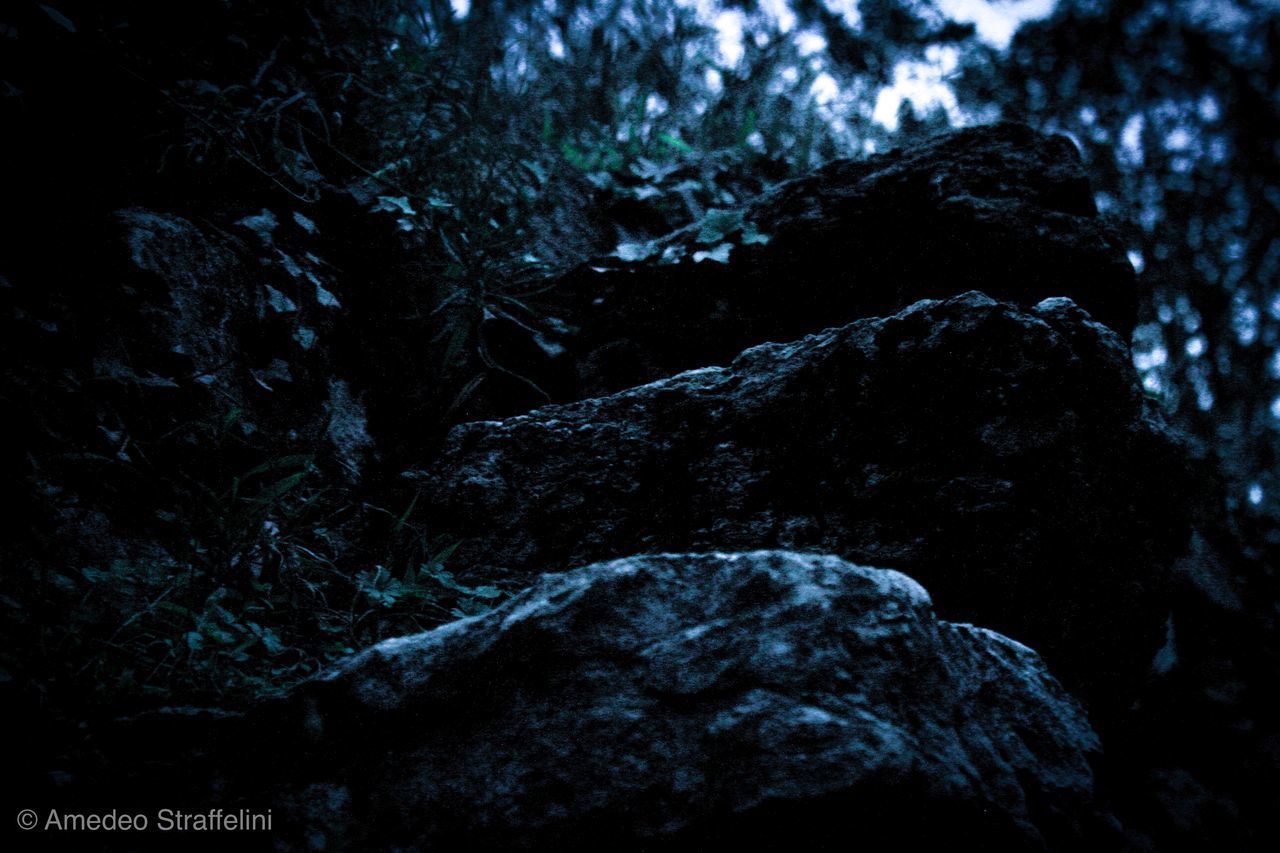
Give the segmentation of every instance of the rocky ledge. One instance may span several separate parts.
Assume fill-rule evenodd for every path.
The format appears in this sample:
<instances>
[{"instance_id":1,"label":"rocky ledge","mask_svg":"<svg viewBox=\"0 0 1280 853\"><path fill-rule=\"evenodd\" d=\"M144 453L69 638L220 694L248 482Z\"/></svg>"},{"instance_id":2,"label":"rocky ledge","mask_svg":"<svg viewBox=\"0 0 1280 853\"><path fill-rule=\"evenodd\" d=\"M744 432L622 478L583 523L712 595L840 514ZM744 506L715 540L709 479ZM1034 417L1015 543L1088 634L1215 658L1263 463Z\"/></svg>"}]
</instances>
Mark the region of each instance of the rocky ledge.
<instances>
[{"instance_id":1,"label":"rocky ledge","mask_svg":"<svg viewBox=\"0 0 1280 853\"><path fill-rule=\"evenodd\" d=\"M441 459L423 476L437 528L462 541L452 561L460 570L521 585L536 573L642 552L782 548L820 552L905 571L930 589L943 616L989 626L1039 650L1068 684L1113 706L1129 704L1116 685L1135 683L1163 642L1169 565L1189 539L1188 485L1183 457L1137 386L1124 342L1067 299L1056 298L1026 309L971 292L945 301L923 301L891 317L866 319L790 343L765 345L746 351L725 368L702 369L610 396L456 428Z\"/></svg>"},{"instance_id":2,"label":"rocky ledge","mask_svg":"<svg viewBox=\"0 0 1280 853\"><path fill-rule=\"evenodd\" d=\"M862 317L895 313L921 298L945 298L974 288L1027 308L1048 297L1069 296L1100 322L1125 333L1134 326L1138 294L1133 271L1112 231L1098 214L1079 153L1066 137L1042 135L1021 124L1001 123L947 133L915 145L865 159L840 160L776 188L742 207L710 212L696 224L656 241L624 243L614 257L594 259L557 282L550 294L565 325L542 330L565 347L568 376L539 378L563 400L615 391L692 368L726 364L743 349L766 341L787 340Z\"/></svg>"},{"instance_id":3,"label":"rocky ledge","mask_svg":"<svg viewBox=\"0 0 1280 853\"><path fill-rule=\"evenodd\" d=\"M902 574L823 557L764 550L751 553L632 557L543 578L495 611L423 634L383 642L343 663L283 702L260 709L252 727L268 744L265 764L285 771L256 777L289 827L315 842L341 839L353 849L701 850L738 842L752 849L813 848L857 836L860 845L967 842L989 850L1075 849L1112 837L1115 828L1094 807L1091 762L1100 746L1081 708L1055 681L1032 650L988 630L938 620L924 589Z\"/></svg>"}]
</instances>

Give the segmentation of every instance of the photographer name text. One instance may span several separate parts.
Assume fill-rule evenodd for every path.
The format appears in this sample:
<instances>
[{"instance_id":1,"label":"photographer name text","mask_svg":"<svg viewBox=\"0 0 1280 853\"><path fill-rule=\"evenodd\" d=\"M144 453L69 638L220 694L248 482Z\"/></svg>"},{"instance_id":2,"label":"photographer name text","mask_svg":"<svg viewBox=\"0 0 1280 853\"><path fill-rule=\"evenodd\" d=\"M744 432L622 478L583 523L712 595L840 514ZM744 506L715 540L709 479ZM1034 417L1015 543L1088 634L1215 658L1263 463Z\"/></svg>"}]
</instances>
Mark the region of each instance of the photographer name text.
<instances>
[{"instance_id":1,"label":"photographer name text","mask_svg":"<svg viewBox=\"0 0 1280 853\"><path fill-rule=\"evenodd\" d=\"M31 809L20 810L16 818L20 829L29 831L148 832L262 832L272 830L272 814L270 810L256 812L249 809L228 811L220 808L201 811L162 808L151 812L128 812L115 809L102 812L73 812L54 809L42 813Z\"/></svg>"}]
</instances>

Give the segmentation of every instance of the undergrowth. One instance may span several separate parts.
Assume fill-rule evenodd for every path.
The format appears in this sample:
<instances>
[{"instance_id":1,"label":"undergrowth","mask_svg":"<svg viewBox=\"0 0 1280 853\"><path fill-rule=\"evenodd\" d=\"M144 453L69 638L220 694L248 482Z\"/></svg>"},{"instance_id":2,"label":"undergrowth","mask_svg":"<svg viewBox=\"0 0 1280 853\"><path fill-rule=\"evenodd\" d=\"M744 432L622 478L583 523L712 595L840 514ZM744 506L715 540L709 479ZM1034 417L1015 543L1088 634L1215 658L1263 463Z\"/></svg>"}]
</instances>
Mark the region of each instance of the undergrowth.
<instances>
[{"instance_id":1,"label":"undergrowth","mask_svg":"<svg viewBox=\"0 0 1280 853\"><path fill-rule=\"evenodd\" d=\"M141 15L128 4L61 1L27 7L4 31L15 43L2 75L21 96L3 102L34 131L23 161L42 163L67 189L100 184L102 197L76 214L97 225L130 205L148 238L129 237L134 267L69 260L44 290L47 258L5 269L12 278L6 401L28 418L31 440L23 470L31 531L16 550L2 605L7 634L0 673L57 705L53 693L90 691L108 706L241 701L278 692L367 644L484 611L512 593L450 561L457 543L435 536L420 497L397 478L399 467L421 458L449 424L518 402L525 407L551 398L516 347L554 354L555 324L540 299L554 275L593 255L644 242L740 200L834 152L815 120L794 124L794 111L815 109L806 92L817 72L808 64L778 92L735 76L718 56L715 35L687 6L594 1L587 16L533 4L523 13L478 7L464 21L443 2L203 3ZM353 381L351 436L334 438L334 375ZM776 70L797 60L793 45L748 45L755 67ZM61 215L53 186L26 200L33 221ZM115 126L88 161L66 141ZM109 235L94 251L118 258L119 236ZM559 56L545 39L554 30L563 43ZM101 176L124 176L113 189Z\"/></svg>"},{"instance_id":2,"label":"undergrowth","mask_svg":"<svg viewBox=\"0 0 1280 853\"><path fill-rule=\"evenodd\" d=\"M12 463L19 516L0 604L5 623L0 678L40 692L86 690L112 703L233 702L282 690L365 644L485 610L513 593L459 564L401 471L425 466L451 424L526 410L553 398L568 328L547 297L560 273L602 255L640 263L660 251L659 236L701 220L705 262L726 260L729 240L767 241L732 211L764 188L834 158L884 149L898 138L873 118L877 92L901 61L973 52L972 27L949 21L929 3L863 2L854 26L823 3L795 3L789 38L760 4L725 4L745 24L737 59L726 56L717 30L693 3L614 0L474 4L464 18L445 0L200 0L145 9L123 0L47 0L0 11L0 107L17 149L5 160L42 179L31 191L15 186L12 250L0 258L0 397L26 441ZM1036 80L1006 91L994 58L971 92L995 115L1001 98L1029 98L1014 114L1036 115ZM901 102L899 134L947 125L947 115ZM1041 74L1036 53L1013 51L1025 75ZM1082 89L1074 113L1092 116L1101 102ZM1131 107L1118 97L1107 115L1118 131ZM1242 313L1221 288L1218 323ZM1252 348L1251 371L1271 371L1262 346ZM121 212L149 238L121 237ZM1100 126L1076 135L1112 145ZM48 235L78 235L69 252ZM1074 63L1075 47L1046 54Z\"/></svg>"}]
</instances>

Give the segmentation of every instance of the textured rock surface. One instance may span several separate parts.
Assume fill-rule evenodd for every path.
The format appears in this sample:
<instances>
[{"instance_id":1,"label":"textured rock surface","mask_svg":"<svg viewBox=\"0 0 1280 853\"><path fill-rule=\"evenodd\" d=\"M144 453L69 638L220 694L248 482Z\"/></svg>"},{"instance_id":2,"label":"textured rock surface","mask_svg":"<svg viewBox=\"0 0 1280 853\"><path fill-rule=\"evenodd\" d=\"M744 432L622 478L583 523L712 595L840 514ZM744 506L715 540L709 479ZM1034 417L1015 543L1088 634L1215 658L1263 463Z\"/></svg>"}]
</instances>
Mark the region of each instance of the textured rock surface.
<instances>
[{"instance_id":1,"label":"textured rock surface","mask_svg":"<svg viewBox=\"0 0 1280 853\"><path fill-rule=\"evenodd\" d=\"M1149 413L1120 339L1062 298L1025 311L972 292L944 302L922 302L891 318L866 320L787 344L769 344L744 352L730 367L699 370L604 398L536 411L524 417L459 426L426 483L434 519L463 540L453 563L483 576L527 577L534 572L642 552L775 547L818 551L906 571L930 589L942 615L989 626L1039 650L1067 683L1093 690L1117 675L1143 672L1165 637L1160 591L1170 562L1188 538L1181 455Z\"/></svg>"},{"instance_id":2,"label":"textured rock surface","mask_svg":"<svg viewBox=\"0 0 1280 853\"><path fill-rule=\"evenodd\" d=\"M570 274L556 289L561 316L582 331L568 340L578 378L559 394L569 399L612 391L693 368L725 364L744 348L769 340L786 340L862 317L891 313L921 298L944 298L973 289L1028 306L1052 296L1069 296L1102 322L1126 335L1134 323L1137 287L1124 253L1099 216L1077 151L1065 137L1048 137L1021 125L1005 123L947 133L925 143L862 160L841 160L780 186L738 211L711 213L704 221L649 245L629 248L645 256L631 263L601 261ZM726 264L697 254L730 244Z\"/></svg>"},{"instance_id":3,"label":"textured rock surface","mask_svg":"<svg viewBox=\"0 0 1280 853\"><path fill-rule=\"evenodd\" d=\"M364 848L403 845L409 849L682 849L727 841L810 849L817 843L977 842L985 849L1074 849L1107 833L1093 806L1090 760L1099 746L1083 712L1048 673L1034 652L991 631L936 620L924 589L900 573L854 566L838 559L774 551L734 555L664 555L618 560L544 578L496 611L427 633L384 642L340 665L284 702L260 710L253 728L288 756L285 784L258 779L273 795L281 822L308 836ZM298 763L304 741L320 762Z\"/></svg>"}]
</instances>

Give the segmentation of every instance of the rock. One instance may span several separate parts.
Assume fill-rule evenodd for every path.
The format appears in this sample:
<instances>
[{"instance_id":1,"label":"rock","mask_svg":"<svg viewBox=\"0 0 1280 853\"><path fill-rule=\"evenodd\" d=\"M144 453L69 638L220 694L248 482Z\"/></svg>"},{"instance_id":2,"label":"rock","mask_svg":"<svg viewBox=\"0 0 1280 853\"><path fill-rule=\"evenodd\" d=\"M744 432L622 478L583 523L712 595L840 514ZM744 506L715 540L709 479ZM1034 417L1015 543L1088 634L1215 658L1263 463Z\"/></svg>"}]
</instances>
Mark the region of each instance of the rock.
<instances>
[{"instance_id":1,"label":"rock","mask_svg":"<svg viewBox=\"0 0 1280 853\"><path fill-rule=\"evenodd\" d=\"M765 551L755 553L640 556L546 576L495 611L422 634L386 641L346 661L281 702L259 709L252 725L265 744L267 775L255 776L286 831L362 849L673 850L745 843L752 849L810 848L855 837L863 844L973 841L984 849L1079 849L1111 832L1093 803L1091 761L1099 746L1084 714L1031 650L991 631L936 619L927 592L900 573L852 565L833 557Z\"/></svg>"},{"instance_id":2,"label":"rock","mask_svg":"<svg viewBox=\"0 0 1280 853\"><path fill-rule=\"evenodd\" d=\"M861 160L837 160L802 178L782 184L740 209L710 212L702 221L660 240L621 245L621 258L596 259L562 279L551 293L558 315L580 331L566 340L576 377L540 380L562 400L607 393L689 369L726 363L744 348L767 341L787 340L862 317L889 314L923 298L944 298L974 289L1027 307L1054 296L1069 296L1097 320L1126 335L1135 323L1137 296L1134 274L1119 243L1099 216L1078 152L1067 138L1045 136L1019 124L1003 123L948 133L916 146Z\"/></svg>"},{"instance_id":3,"label":"rock","mask_svg":"<svg viewBox=\"0 0 1280 853\"><path fill-rule=\"evenodd\" d=\"M238 332L259 311L245 283L251 274L242 249L226 235L213 231L203 231L186 219L170 214L134 208L116 212L115 218L123 228L130 258L141 279L152 276L149 298L141 301L137 311L143 315L158 351L154 360L167 353L173 363L159 375L175 387L185 375L194 375L241 403L244 395L230 378L228 365L240 368L244 359Z\"/></svg>"},{"instance_id":4,"label":"rock","mask_svg":"<svg viewBox=\"0 0 1280 853\"><path fill-rule=\"evenodd\" d=\"M1067 684L1115 705L1164 642L1167 611L1160 600L1170 564L1189 538L1182 456L1138 387L1122 340L1066 299L1047 300L1029 311L971 292L943 302L925 301L889 318L863 320L788 344L768 344L746 351L727 368L701 369L612 396L454 428L439 463L422 477L437 529L462 541L450 564L481 578L506 577L521 585L535 572L643 552L782 548L829 553L906 572L931 589L943 617L985 624L1039 650Z\"/></svg>"}]
</instances>

